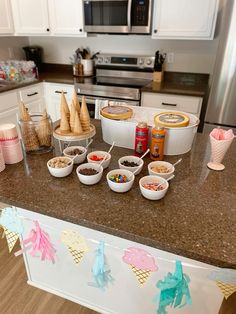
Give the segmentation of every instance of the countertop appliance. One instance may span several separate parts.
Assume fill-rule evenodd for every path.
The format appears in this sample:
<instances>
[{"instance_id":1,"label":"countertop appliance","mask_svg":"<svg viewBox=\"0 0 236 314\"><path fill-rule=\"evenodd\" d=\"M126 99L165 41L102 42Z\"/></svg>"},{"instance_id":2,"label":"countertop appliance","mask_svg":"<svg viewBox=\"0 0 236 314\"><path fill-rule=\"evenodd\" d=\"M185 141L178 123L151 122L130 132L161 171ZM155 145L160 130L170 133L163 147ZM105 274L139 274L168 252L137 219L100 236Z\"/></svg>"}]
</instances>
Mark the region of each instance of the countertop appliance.
<instances>
[{"instance_id":1,"label":"countertop appliance","mask_svg":"<svg viewBox=\"0 0 236 314\"><path fill-rule=\"evenodd\" d=\"M150 83L152 80L154 61L154 56L129 56L101 54L96 60L95 63L96 76L92 77L79 77L75 78L74 82L79 98L85 95L87 103L91 116L94 117L96 100L105 101L116 103L116 104L125 103L129 105L140 106L141 94L140 89Z\"/></svg>"},{"instance_id":2,"label":"countertop appliance","mask_svg":"<svg viewBox=\"0 0 236 314\"><path fill-rule=\"evenodd\" d=\"M151 18L152 0L94 0L86 1L88 0L83 0L84 16L84 29L86 32L97 33L113 33L126 34L130 33L137 34L150 34L151 26Z\"/></svg>"},{"instance_id":3,"label":"countertop appliance","mask_svg":"<svg viewBox=\"0 0 236 314\"><path fill-rule=\"evenodd\" d=\"M228 129L233 127L236 135L236 43L236 1L227 1L222 18L222 27L220 33L220 39L217 53L212 85L209 97L207 110L205 118L204 131L207 132L211 131L215 127L219 127Z\"/></svg>"}]
</instances>

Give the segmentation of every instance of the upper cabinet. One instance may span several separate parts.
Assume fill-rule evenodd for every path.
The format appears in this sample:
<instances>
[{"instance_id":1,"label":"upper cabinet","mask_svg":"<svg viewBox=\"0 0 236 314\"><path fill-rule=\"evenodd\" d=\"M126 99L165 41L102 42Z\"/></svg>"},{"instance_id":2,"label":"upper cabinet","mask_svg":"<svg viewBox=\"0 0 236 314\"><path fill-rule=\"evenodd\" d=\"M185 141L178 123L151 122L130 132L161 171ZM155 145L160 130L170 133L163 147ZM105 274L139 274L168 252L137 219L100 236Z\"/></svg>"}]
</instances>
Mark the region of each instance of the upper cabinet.
<instances>
[{"instance_id":1,"label":"upper cabinet","mask_svg":"<svg viewBox=\"0 0 236 314\"><path fill-rule=\"evenodd\" d=\"M213 39L218 7L218 0L157 0L154 1L153 24L152 38L161 39L193 39L206 40Z\"/></svg>"},{"instance_id":2,"label":"upper cabinet","mask_svg":"<svg viewBox=\"0 0 236 314\"><path fill-rule=\"evenodd\" d=\"M0 0L0 12L1 16L0 21L0 35L8 35L13 33L14 31L12 17L10 0Z\"/></svg>"},{"instance_id":3,"label":"upper cabinet","mask_svg":"<svg viewBox=\"0 0 236 314\"><path fill-rule=\"evenodd\" d=\"M54 35L77 35L81 36L85 35L83 28L83 20L82 1L74 0L49 0L49 11L50 23L51 33Z\"/></svg>"},{"instance_id":4,"label":"upper cabinet","mask_svg":"<svg viewBox=\"0 0 236 314\"><path fill-rule=\"evenodd\" d=\"M82 0L39 0L35 1L29 0L11 0L14 19L15 29L16 35L58 35L85 36L83 29L83 21Z\"/></svg>"},{"instance_id":5,"label":"upper cabinet","mask_svg":"<svg viewBox=\"0 0 236 314\"><path fill-rule=\"evenodd\" d=\"M12 0L12 5L13 15L16 35L24 35L33 34L38 35L47 34L50 32L48 15L48 11L47 0L39 0L35 1L29 0Z\"/></svg>"}]
</instances>

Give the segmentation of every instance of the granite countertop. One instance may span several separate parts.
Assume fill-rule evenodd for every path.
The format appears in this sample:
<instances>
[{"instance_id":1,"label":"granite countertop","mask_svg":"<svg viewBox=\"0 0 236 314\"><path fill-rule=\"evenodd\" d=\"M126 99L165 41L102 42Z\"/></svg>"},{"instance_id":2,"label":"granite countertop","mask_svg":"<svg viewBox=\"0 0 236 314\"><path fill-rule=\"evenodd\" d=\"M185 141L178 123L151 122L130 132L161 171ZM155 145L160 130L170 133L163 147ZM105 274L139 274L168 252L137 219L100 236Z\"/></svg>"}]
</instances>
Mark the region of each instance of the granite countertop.
<instances>
[{"instance_id":1,"label":"granite countertop","mask_svg":"<svg viewBox=\"0 0 236 314\"><path fill-rule=\"evenodd\" d=\"M159 201L149 201L141 196L138 185L139 178L147 174L147 165L150 161L149 156L145 157L145 165L140 175L136 177L132 190L123 194L118 194L110 190L106 181L106 173L111 169L118 168L118 158L125 155L133 154L132 150L115 147L112 152L112 159L109 169L105 170L101 181L96 186L85 186L79 182L74 169L72 174L65 178L55 178L50 175L47 169L46 162L56 153L50 153L39 155L27 155L23 162L13 165L7 165L5 170L0 174L0 201L60 219L91 228L187 257L221 267L236 268L236 234L235 230L236 220L236 169L235 165L236 141L232 144L224 159L225 170L221 172L210 171L206 166L210 155L210 146L208 136L204 134L197 134L191 152L182 155L183 161L176 167L175 178L171 181L169 190L165 198ZM98 130L90 149L95 150L108 150L109 145L103 142L101 135L100 121L92 120ZM167 161L174 162L181 156L166 156Z\"/></svg>"}]
</instances>

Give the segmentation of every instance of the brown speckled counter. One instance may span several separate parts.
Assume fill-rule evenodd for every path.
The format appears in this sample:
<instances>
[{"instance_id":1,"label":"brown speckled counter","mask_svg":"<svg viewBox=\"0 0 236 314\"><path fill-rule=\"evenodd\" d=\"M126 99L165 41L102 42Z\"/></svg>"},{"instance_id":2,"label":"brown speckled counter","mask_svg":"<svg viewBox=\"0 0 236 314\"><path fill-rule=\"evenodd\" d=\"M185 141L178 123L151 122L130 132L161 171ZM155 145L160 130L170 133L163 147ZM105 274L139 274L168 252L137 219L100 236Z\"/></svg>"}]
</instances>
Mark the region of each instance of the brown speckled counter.
<instances>
[{"instance_id":1,"label":"brown speckled counter","mask_svg":"<svg viewBox=\"0 0 236 314\"><path fill-rule=\"evenodd\" d=\"M147 174L147 165L150 160L149 157L145 157L145 166L141 173L136 179L132 190L124 194L117 194L109 189L106 180L106 173L111 169L117 168L117 161L120 156L134 153L130 150L115 147L112 153L112 160L109 168L105 171L100 183L93 186L84 186L78 181L75 170L71 175L65 178L55 178L50 175L45 162L52 157L53 153L41 155L27 156L25 160L15 165L7 165L5 170L0 174L0 201L91 228L188 257L200 261L223 267L236 268L236 173L235 161L236 151L236 141L232 144L224 160L225 168L223 172L210 171L206 166L209 159L210 146L207 135L198 133L191 152L183 155L183 162L176 167L176 175L170 184L170 188L165 198L159 201L150 201L143 198L140 193L138 185L139 178ZM97 133L91 149L108 150L109 146L102 141L100 131L100 122L96 121ZM169 156L165 159L174 163L180 156Z\"/></svg>"}]
</instances>

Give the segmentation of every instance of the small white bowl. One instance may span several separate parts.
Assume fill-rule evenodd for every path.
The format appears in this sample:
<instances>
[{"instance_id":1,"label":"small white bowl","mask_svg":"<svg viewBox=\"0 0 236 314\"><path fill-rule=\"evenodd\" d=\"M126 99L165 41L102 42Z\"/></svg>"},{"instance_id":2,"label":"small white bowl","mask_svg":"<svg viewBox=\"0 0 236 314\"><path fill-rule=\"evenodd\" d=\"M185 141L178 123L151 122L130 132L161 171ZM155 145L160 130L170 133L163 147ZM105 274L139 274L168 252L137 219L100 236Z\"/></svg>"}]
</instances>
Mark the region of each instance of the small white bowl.
<instances>
[{"instance_id":1,"label":"small white bowl","mask_svg":"<svg viewBox=\"0 0 236 314\"><path fill-rule=\"evenodd\" d=\"M123 169L114 169L107 173L107 176L106 176L108 184L111 190L112 190L119 193L123 193L129 191L133 185L135 176L134 175L131 171ZM110 178L113 175L117 175L115 174L120 174L130 178L128 182L120 183L111 181Z\"/></svg>"},{"instance_id":2,"label":"small white bowl","mask_svg":"<svg viewBox=\"0 0 236 314\"><path fill-rule=\"evenodd\" d=\"M137 173L136 171L135 175L138 175L141 171L143 167L144 162L143 159L140 158L136 156L125 156L123 157L122 157L118 160L119 168L122 169L128 170L132 172L135 172L137 169ZM123 161L134 162L139 165L137 166L132 167L130 166L126 166L121 163L125 162Z\"/></svg>"},{"instance_id":3,"label":"small white bowl","mask_svg":"<svg viewBox=\"0 0 236 314\"><path fill-rule=\"evenodd\" d=\"M47 166L49 171L52 176L57 177L63 177L67 176L72 172L73 168L73 162L71 162L71 158L61 156L59 157L55 157L51 159L47 162ZM65 159L69 163L66 167L60 168L54 168L50 166L50 164L51 162L56 160L60 158L61 159Z\"/></svg>"},{"instance_id":4,"label":"small white bowl","mask_svg":"<svg viewBox=\"0 0 236 314\"><path fill-rule=\"evenodd\" d=\"M103 158L105 154L106 155L106 159L103 163L102 165L103 169L105 169L109 166L111 159L111 154L104 151L94 151L92 152L87 155L87 159L89 163L92 163L99 164L103 161L102 160L96 161L91 159L92 156L95 155L102 158Z\"/></svg>"},{"instance_id":5,"label":"small white bowl","mask_svg":"<svg viewBox=\"0 0 236 314\"><path fill-rule=\"evenodd\" d=\"M156 175L161 177L167 180L169 178L172 176L175 170L175 168L171 163L163 161L154 161L148 164L148 169L149 175ZM161 173L153 170L152 168L154 167L158 167L163 166L169 169L170 169L170 171L166 173Z\"/></svg>"},{"instance_id":6,"label":"small white bowl","mask_svg":"<svg viewBox=\"0 0 236 314\"><path fill-rule=\"evenodd\" d=\"M103 167L100 166L100 165L93 163L86 163L77 167L76 172L79 179L81 183L85 184L86 185L93 185L97 183L101 180L103 172ZM93 175L84 175L79 172L82 169L87 169L85 168L90 168L94 169L99 172L98 173Z\"/></svg>"},{"instance_id":7,"label":"small white bowl","mask_svg":"<svg viewBox=\"0 0 236 314\"><path fill-rule=\"evenodd\" d=\"M139 181L139 185L141 193L144 197L150 200L158 200L163 198L167 192L167 191L169 187L169 183L164 178L154 175L148 175L150 176L145 176L140 179ZM146 189L143 185L149 183L162 183L164 188L163 190L154 191Z\"/></svg>"},{"instance_id":8,"label":"small white bowl","mask_svg":"<svg viewBox=\"0 0 236 314\"><path fill-rule=\"evenodd\" d=\"M87 150L85 147L81 146L71 146L66 148L63 150L63 154L67 157L72 158L76 155L72 155L69 153L76 149L80 149L78 150L82 151L82 154L79 155L74 158L73 163L76 164L82 163L85 159L86 158Z\"/></svg>"}]
</instances>

